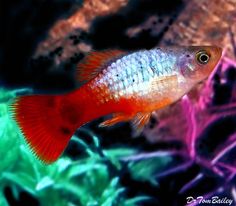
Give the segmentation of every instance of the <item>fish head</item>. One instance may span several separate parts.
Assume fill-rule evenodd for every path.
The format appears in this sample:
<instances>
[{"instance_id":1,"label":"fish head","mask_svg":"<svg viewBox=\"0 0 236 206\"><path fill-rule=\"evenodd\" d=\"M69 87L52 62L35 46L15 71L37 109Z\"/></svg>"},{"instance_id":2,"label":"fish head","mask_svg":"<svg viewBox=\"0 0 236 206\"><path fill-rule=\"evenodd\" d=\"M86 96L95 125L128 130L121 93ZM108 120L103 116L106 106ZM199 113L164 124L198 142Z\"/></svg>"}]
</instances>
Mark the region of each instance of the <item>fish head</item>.
<instances>
[{"instance_id":1,"label":"fish head","mask_svg":"<svg viewBox=\"0 0 236 206\"><path fill-rule=\"evenodd\" d=\"M207 78L214 69L220 59L222 54L222 50L220 47L216 46L190 46L192 47L187 47L182 50L183 51L179 53L177 60L177 66L179 70L180 73L187 82L197 83L202 81Z\"/></svg>"}]
</instances>

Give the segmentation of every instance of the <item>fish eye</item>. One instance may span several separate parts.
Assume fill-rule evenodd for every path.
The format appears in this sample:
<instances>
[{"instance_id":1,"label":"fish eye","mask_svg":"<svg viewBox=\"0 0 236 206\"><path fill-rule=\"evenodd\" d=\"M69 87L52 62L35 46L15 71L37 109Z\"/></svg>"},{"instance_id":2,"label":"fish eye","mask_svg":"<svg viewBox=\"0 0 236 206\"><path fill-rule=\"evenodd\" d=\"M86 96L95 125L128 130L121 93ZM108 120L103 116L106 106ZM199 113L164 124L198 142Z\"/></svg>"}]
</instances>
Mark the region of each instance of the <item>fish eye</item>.
<instances>
[{"instance_id":1,"label":"fish eye","mask_svg":"<svg viewBox=\"0 0 236 206\"><path fill-rule=\"evenodd\" d=\"M199 51L196 55L196 57L197 61L201 64L207 64L208 63L210 59L210 55L209 54L208 55L206 51Z\"/></svg>"}]
</instances>

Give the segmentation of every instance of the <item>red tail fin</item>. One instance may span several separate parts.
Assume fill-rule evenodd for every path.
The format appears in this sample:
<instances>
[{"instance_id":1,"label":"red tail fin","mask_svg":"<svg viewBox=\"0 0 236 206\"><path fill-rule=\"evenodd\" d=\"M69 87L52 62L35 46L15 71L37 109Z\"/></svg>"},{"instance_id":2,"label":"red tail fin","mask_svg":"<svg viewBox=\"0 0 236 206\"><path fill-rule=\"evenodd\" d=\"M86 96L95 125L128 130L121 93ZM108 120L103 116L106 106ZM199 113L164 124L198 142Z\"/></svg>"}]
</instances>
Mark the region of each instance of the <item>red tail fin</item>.
<instances>
[{"instance_id":1,"label":"red tail fin","mask_svg":"<svg viewBox=\"0 0 236 206\"><path fill-rule=\"evenodd\" d=\"M75 124L68 123L63 115L63 108L67 104L63 103L63 96L43 95L32 95L18 98L11 106L12 113L14 118L17 122L21 129L26 139L33 151L41 160L47 163L51 163L58 159L58 158L64 150L68 143L76 128ZM71 115L71 110L69 112Z\"/></svg>"}]
</instances>

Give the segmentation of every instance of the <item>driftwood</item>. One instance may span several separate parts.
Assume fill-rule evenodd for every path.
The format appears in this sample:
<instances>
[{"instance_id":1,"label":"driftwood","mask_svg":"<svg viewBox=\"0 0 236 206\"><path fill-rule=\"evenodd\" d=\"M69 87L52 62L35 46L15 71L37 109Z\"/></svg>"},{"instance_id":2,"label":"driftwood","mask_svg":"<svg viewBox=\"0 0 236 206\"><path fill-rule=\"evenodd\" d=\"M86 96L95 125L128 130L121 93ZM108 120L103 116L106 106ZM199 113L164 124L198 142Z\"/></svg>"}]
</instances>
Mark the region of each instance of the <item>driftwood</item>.
<instances>
[{"instance_id":1,"label":"driftwood","mask_svg":"<svg viewBox=\"0 0 236 206\"><path fill-rule=\"evenodd\" d=\"M81 31L87 31L90 26L91 22L97 17L106 15L117 12L120 8L126 5L128 0L84 0L81 6L75 4L74 12L69 18L65 19L58 20L55 24L49 31L47 39L40 43L36 52L35 56L38 56L47 54L51 51L61 46L68 48L66 53L65 51L63 58L62 56L58 61L65 60L74 55L72 54L79 51L86 52L92 48L86 45L80 44L73 48L68 46L72 43L66 38L70 35L75 35L79 36Z\"/></svg>"},{"instance_id":2,"label":"driftwood","mask_svg":"<svg viewBox=\"0 0 236 206\"><path fill-rule=\"evenodd\" d=\"M236 41L236 0L183 0L185 6L169 28L165 33L159 45L205 45L214 44L224 48L228 57L232 59L236 59L236 48L233 46ZM74 13L69 18L58 20L54 26L50 30L46 39L40 43L34 57L45 55L59 47L63 47L64 51L62 55L56 59L56 63L59 64L71 57L74 53L79 52L86 53L93 47L91 45L80 43L71 47L71 42L68 36L73 35L79 38L81 31L87 32L93 20L97 17L107 15L118 12L123 7L127 5L128 0L116 0L112 1L104 0L85 0L82 6L75 5ZM130 28L127 33L135 31L136 32L142 31L142 27L145 29L147 23L143 23L141 22L139 26L134 28ZM150 19L157 18L150 15Z\"/></svg>"}]
</instances>

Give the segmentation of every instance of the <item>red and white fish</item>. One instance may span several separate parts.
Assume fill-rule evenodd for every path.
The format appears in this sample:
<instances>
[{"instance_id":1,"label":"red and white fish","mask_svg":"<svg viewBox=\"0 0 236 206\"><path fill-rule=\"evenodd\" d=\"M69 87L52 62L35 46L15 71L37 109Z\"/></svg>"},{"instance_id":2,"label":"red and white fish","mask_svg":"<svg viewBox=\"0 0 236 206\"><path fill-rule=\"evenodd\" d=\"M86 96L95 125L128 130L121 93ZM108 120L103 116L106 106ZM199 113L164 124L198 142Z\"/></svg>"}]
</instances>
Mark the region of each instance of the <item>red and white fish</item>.
<instances>
[{"instance_id":1,"label":"red and white fish","mask_svg":"<svg viewBox=\"0 0 236 206\"><path fill-rule=\"evenodd\" d=\"M85 83L79 88L66 94L58 95L33 95L18 97L11 106L13 116L17 122L30 146L39 158L48 164L58 159L64 150L76 129L85 124L99 117L112 114L112 118L100 124L103 126L109 126L119 122L128 121L132 121L137 128L142 128L148 121L152 112L168 105L178 100L190 90L198 83L207 78L220 59L222 51L221 48L214 46L192 46L186 47L155 48L150 50L143 50L130 53L118 50L114 50L99 52L92 52L79 64L76 77L79 81Z\"/></svg>"}]
</instances>

